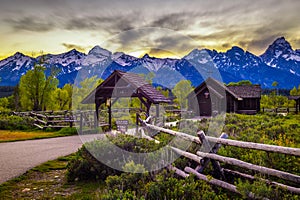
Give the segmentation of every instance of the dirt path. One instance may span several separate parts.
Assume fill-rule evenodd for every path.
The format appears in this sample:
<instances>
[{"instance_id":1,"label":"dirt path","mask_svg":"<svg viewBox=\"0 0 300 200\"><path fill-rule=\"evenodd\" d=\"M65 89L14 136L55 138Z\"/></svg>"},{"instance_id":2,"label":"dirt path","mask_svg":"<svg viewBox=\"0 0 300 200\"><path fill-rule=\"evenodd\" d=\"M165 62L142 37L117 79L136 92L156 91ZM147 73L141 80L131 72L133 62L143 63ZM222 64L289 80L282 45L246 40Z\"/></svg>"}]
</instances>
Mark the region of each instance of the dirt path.
<instances>
[{"instance_id":1,"label":"dirt path","mask_svg":"<svg viewBox=\"0 0 300 200\"><path fill-rule=\"evenodd\" d=\"M47 139L35 140L22 141L18 142L0 143L0 184L10 179L18 176L24 173L28 170L44 162L58 158L58 157L67 155L77 151L77 149L81 147L82 143L79 136L70 136L68 137L64 137Z\"/></svg>"}]
</instances>

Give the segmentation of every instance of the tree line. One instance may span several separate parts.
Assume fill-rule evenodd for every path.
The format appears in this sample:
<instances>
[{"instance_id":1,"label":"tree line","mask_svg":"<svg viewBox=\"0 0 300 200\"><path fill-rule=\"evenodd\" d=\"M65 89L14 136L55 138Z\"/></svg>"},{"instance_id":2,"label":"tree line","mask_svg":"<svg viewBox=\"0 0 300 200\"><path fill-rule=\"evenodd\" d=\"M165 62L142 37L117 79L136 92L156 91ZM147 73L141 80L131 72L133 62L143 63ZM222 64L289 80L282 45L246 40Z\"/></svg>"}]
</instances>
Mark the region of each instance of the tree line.
<instances>
[{"instance_id":1,"label":"tree line","mask_svg":"<svg viewBox=\"0 0 300 200\"><path fill-rule=\"evenodd\" d=\"M35 64L33 69L28 71L21 78L19 83L15 88L12 95L4 98L0 98L0 111L8 111L12 110L21 111L27 111L32 110L36 111L55 110L63 110L80 109L85 106L80 104L83 98L86 96L103 81L103 80L95 76L85 79L77 86L70 84L66 84L61 88L58 87L59 81L56 77L58 71L53 68L47 77L45 72L46 68L41 64ZM161 88L163 87L156 87L160 92L167 97L173 99L174 104L181 109L187 109L188 101L186 96L194 89L190 80L181 80L176 84L172 90ZM287 97L279 94L274 82L274 89L267 94L262 95L261 102L261 107L267 108L288 107L293 107L295 103L294 101L289 101ZM129 99L118 102L119 106L126 104L130 107L139 107L139 101L135 99ZM249 80L243 80L236 83L232 82L226 85L228 86L235 85L253 85ZM295 86L289 93L291 95L300 95L300 84L297 89ZM154 76L151 72L147 75L144 75L145 79L151 84Z\"/></svg>"},{"instance_id":2,"label":"tree line","mask_svg":"<svg viewBox=\"0 0 300 200\"><path fill-rule=\"evenodd\" d=\"M77 87L72 84L66 84L61 88L58 87L59 81L56 77L57 72L54 68L48 77L45 72L46 68L40 64L35 64L33 69L28 71L21 78L18 85L15 87L12 95L8 97L0 98L0 111L9 111L13 110L18 111L29 111L31 110L35 111L56 110L71 110L74 105L79 105L80 101L89 93L95 88L97 84L101 83L102 80L97 78L96 76L83 80ZM72 96L74 97L72 103ZM77 95L72 95L75 93Z\"/></svg>"}]
</instances>

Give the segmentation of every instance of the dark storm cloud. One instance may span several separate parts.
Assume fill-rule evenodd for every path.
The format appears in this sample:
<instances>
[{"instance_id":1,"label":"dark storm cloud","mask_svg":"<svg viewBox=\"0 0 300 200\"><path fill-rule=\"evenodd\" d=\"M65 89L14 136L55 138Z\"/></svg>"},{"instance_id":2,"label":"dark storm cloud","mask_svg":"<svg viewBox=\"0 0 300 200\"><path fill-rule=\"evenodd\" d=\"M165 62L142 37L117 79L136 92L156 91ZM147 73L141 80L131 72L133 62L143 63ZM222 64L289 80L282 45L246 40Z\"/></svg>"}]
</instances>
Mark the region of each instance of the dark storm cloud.
<instances>
[{"instance_id":1,"label":"dark storm cloud","mask_svg":"<svg viewBox=\"0 0 300 200\"><path fill-rule=\"evenodd\" d=\"M74 44L62 43L63 46L68 50L76 49L76 50L84 52L85 50L86 49L82 46Z\"/></svg>"},{"instance_id":2,"label":"dark storm cloud","mask_svg":"<svg viewBox=\"0 0 300 200\"><path fill-rule=\"evenodd\" d=\"M222 44L222 47L228 49L230 46L231 48L231 45L233 44L226 43Z\"/></svg>"},{"instance_id":3,"label":"dark storm cloud","mask_svg":"<svg viewBox=\"0 0 300 200\"><path fill-rule=\"evenodd\" d=\"M206 35L202 35L201 33L197 34L188 34L188 36L195 40L218 40L223 39L227 37L231 37L233 36L242 34L242 31L232 29L234 30L223 30L213 33Z\"/></svg>"},{"instance_id":4,"label":"dark storm cloud","mask_svg":"<svg viewBox=\"0 0 300 200\"><path fill-rule=\"evenodd\" d=\"M160 37L153 41L153 43L157 48L158 49L168 50L170 51L179 50L183 52L188 51L192 49L196 48L195 43L195 41L190 38L180 34L174 34L170 33L166 35L162 34Z\"/></svg>"},{"instance_id":5,"label":"dark storm cloud","mask_svg":"<svg viewBox=\"0 0 300 200\"><path fill-rule=\"evenodd\" d=\"M159 17L149 24L150 27L157 27L166 28L178 31L181 30L185 30L187 29L194 24L194 21L192 21L193 16L194 18L194 13L189 13L179 12L181 13L177 13L167 14Z\"/></svg>"},{"instance_id":6,"label":"dark storm cloud","mask_svg":"<svg viewBox=\"0 0 300 200\"><path fill-rule=\"evenodd\" d=\"M101 0L88 0L84 1L70 0L2 0L0 7L0 22L4 33L8 30L14 30L16 35L18 31L45 32L55 30L63 34L73 31L86 37L86 33L97 35L98 38L115 37L110 43L120 45L126 50L128 46L149 47L154 52L158 49L175 49L183 51L188 48L194 48L193 45L204 45L208 48L228 48L234 45L238 45L248 50L263 50L278 37L283 36L291 40L298 49L300 45L298 34L300 29L299 0L254 0L250 1L234 0L229 1L215 0L167 0L163 1L157 0L148 1L144 0L133 0L127 1L113 0L109 1ZM180 32L195 40L193 44L188 40L182 40L162 32L132 31L144 27L159 27ZM76 44L62 43L66 41L58 41L56 44L70 49ZM80 44L80 40L71 42ZM47 33L44 37L50 37Z\"/></svg>"},{"instance_id":7,"label":"dark storm cloud","mask_svg":"<svg viewBox=\"0 0 300 200\"><path fill-rule=\"evenodd\" d=\"M281 35L269 35L262 37L258 37L255 39L248 41L248 49L257 49L261 51L263 51L267 49L269 45L275 41L278 37L281 37Z\"/></svg>"},{"instance_id":8,"label":"dark storm cloud","mask_svg":"<svg viewBox=\"0 0 300 200\"><path fill-rule=\"evenodd\" d=\"M110 16L112 17L106 16L93 16L79 17L71 19L66 22L65 27L68 30L101 30L106 31L110 33L114 33L122 31L126 31L131 29L135 27L132 24L132 23L135 13L130 14L132 15L124 16Z\"/></svg>"},{"instance_id":9,"label":"dark storm cloud","mask_svg":"<svg viewBox=\"0 0 300 200\"><path fill-rule=\"evenodd\" d=\"M54 24L52 22L44 20L33 18L35 17L23 17L25 18L17 19L6 19L6 22L11 25L14 30L19 31L24 31L41 32L46 32L51 30L54 28Z\"/></svg>"},{"instance_id":10,"label":"dark storm cloud","mask_svg":"<svg viewBox=\"0 0 300 200\"><path fill-rule=\"evenodd\" d=\"M115 36L114 40L120 44L121 46L125 47L129 45L131 45L138 44L142 42L143 46L147 46L150 44L150 40L146 40L149 35L149 29L145 28L147 29L140 28L142 29L138 29L121 32L121 33Z\"/></svg>"}]
</instances>

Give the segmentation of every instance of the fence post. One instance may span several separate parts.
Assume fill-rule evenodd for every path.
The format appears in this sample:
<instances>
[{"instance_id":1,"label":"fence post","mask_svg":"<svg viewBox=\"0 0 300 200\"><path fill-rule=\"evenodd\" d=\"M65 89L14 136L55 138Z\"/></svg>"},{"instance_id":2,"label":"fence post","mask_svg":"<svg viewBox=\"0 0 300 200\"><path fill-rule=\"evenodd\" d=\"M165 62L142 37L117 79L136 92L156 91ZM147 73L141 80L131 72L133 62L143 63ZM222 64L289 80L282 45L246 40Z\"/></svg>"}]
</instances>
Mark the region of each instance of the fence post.
<instances>
[{"instance_id":1,"label":"fence post","mask_svg":"<svg viewBox=\"0 0 300 200\"><path fill-rule=\"evenodd\" d=\"M95 129L98 128L99 124L97 123L99 123L97 113L95 110L94 115L94 127Z\"/></svg>"},{"instance_id":2,"label":"fence post","mask_svg":"<svg viewBox=\"0 0 300 200\"><path fill-rule=\"evenodd\" d=\"M83 114L84 113L80 112L80 131L79 129L80 134L82 134L83 128Z\"/></svg>"},{"instance_id":3,"label":"fence post","mask_svg":"<svg viewBox=\"0 0 300 200\"><path fill-rule=\"evenodd\" d=\"M136 135L138 135L138 131L139 121L139 116L140 118L139 113L136 113Z\"/></svg>"},{"instance_id":4,"label":"fence post","mask_svg":"<svg viewBox=\"0 0 300 200\"><path fill-rule=\"evenodd\" d=\"M225 176L222 168L221 167L219 162L212 159L206 158L202 158L200 161L201 165L196 168L199 173L202 173L209 163L211 160L215 173L216 171L217 176L224 180L225 180ZM212 148L210 144L207 140L203 131L201 131L197 133L197 134L199 138L202 143L204 150L204 152L208 153L212 153L216 154L219 149L221 146L221 144L216 143ZM223 134L219 137L222 138L228 138L228 135L225 133L221 133Z\"/></svg>"}]
</instances>

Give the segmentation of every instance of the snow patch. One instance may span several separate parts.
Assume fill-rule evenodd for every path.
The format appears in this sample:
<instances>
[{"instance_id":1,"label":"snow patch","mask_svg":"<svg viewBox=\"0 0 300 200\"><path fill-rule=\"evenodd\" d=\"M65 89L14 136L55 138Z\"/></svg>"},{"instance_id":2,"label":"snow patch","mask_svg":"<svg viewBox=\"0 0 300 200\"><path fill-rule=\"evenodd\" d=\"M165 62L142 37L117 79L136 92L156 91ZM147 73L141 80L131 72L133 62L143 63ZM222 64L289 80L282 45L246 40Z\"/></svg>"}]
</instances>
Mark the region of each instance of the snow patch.
<instances>
[{"instance_id":1,"label":"snow patch","mask_svg":"<svg viewBox=\"0 0 300 200\"><path fill-rule=\"evenodd\" d=\"M275 53L275 57L277 58L284 52L280 51L276 51Z\"/></svg>"},{"instance_id":2,"label":"snow patch","mask_svg":"<svg viewBox=\"0 0 300 200\"><path fill-rule=\"evenodd\" d=\"M286 60L290 61L288 60L292 60L300 62L300 56L298 55L292 55Z\"/></svg>"},{"instance_id":3,"label":"snow patch","mask_svg":"<svg viewBox=\"0 0 300 200\"><path fill-rule=\"evenodd\" d=\"M198 62L201 64L206 64L208 62L207 58L201 58L203 59L199 59Z\"/></svg>"}]
</instances>

